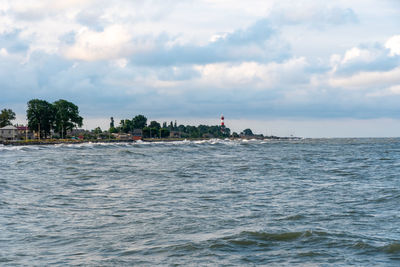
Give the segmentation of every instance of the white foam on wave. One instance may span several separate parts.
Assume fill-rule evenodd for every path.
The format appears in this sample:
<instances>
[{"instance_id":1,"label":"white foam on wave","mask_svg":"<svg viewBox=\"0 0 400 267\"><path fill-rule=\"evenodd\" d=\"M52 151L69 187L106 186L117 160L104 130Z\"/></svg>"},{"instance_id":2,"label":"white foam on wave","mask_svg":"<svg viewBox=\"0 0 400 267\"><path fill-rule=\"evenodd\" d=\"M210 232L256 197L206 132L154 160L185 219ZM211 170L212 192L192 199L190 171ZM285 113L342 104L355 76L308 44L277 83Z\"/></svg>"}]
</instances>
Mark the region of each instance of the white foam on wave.
<instances>
[{"instance_id":1,"label":"white foam on wave","mask_svg":"<svg viewBox=\"0 0 400 267\"><path fill-rule=\"evenodd\" d=\"M15 146L7 146L0 143L0 151L38 150L47 148L89 148L87 149L98 147L120 147L122 146L127 147L148 145L152 146L163 145L200 145L222 145L233 146L250 143L253 144L265 144L271 142L267 140L247 139L220 139L212 138L214 139L194 140L190 140L186 139L178 141L158 141L148 142L140 140L133 142L95 142L73 143L66 143L43 145L37 145Z\"/></svg>"},{"instance_id":2,"label":"white foam on wave","mask_svg":"<svg viewBox=\"0 0 400 267\"><path fill-rule=\"evenodd\" d=\"M11 146L1 145L0 147L0 151L20 151L35 150L39 150L40 148L39 146L35 145L18 146L14 146L10 145Z\"/></svg>"}]
</instances>

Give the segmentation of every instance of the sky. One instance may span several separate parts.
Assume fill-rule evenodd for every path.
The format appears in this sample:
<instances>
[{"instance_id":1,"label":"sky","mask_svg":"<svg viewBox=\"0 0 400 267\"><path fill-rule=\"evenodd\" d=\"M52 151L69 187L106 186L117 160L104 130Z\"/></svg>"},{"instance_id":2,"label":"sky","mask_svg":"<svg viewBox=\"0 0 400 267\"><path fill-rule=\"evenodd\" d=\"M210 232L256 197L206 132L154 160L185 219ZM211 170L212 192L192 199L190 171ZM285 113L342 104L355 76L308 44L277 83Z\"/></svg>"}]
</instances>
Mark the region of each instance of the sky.
<instances>
[{"instance_id":1,"label":"sky","mask_svg":"<svg viewBox=\"0 0 400 267\"><path fill-rule=\"evenodd\" d=\"M255 133L312 137L391 137L400 135L400 0L314 0L310 1L268 0L185 0L112 0L1 0L0 5L0 109L9 108L17 112L17 123L26 123L26 102L36 98L52 102L63 99L76 103L84 120L84 128L108 128L111 115L117 121L143 113L149 120L168 121L177 120L179 124L218 124L222 113L225 117L225 125L238 133L249 126Z\"/></svg>"}]
</instances>

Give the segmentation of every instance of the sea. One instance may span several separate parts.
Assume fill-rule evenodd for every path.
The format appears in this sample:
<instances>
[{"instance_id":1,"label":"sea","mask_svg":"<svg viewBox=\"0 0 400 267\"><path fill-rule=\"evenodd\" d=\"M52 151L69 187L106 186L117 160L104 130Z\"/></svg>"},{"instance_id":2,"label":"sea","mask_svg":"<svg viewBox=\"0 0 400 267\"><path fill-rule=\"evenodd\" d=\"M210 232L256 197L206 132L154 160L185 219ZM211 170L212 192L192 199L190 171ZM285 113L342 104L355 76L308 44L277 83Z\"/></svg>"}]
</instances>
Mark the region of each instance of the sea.
<instances>
[{"instance_id":1,"label":"sea","mask_svg":"<svg viewBox=\"0 0 400 267\"><path fill-rule=\"evenodd\" d=\"M100 143L18 146L0 146L0 266L322 266L400 266L400 138L337 139L265 140L217 140L168 142Z\"/></svg>"}]
</instances>

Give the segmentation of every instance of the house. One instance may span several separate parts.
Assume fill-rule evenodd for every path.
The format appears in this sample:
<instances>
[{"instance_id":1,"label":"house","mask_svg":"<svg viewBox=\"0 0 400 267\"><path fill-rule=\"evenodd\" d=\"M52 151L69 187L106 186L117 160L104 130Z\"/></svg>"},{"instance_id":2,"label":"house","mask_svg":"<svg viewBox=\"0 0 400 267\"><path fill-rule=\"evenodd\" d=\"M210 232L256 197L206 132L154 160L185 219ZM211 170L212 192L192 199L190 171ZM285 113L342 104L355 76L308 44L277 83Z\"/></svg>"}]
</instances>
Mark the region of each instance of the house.
<instances>
[{"instance_id":1,"label":"house","mask_svg":"<svg viewBox=\"0 0 400 267\"><path fill-rule=\"evenodd\" d=\"M170 137L173 138L180 138L181 136L180 132L178 131L170 131Z\"/></svg>"},{"instance_id":2,"label":"house","mask_svg":"<svg viewBox=\"0 0 400 267\"><path fill-rule=\"evenodd\" d=\"M18 129L15 127L11 125L0 128L0 139L5 140L15 140L17 138L18 134Z\"/></svg>"},{"instance_id":3,"label":"house","mask_svg":"<svg viewBox=\"0 0 400 267\"><path fill-rule=\"evenodd\" d=\"M207 139L214 138L214 135L210 133L205 133L205 135L204 133L202 137L205 138L209 138Z\"/></svg>"},{"instance_id":4,"label":"house","mask_svg":"<svg viewBox=\"0 0 400 267\"><path fill-rule=\"evenodd\" d=\"M142 140L143 134L143 133L142 129L134 129L132 134L133 136L133 140L137 141L138 140Z\"/></svg>"},{"instance_id":5,"label":"house","mask_svg":"<svg viewBox=\"0 0 400 267\"><path fill-rule=\"evenodd\" d=\"M33 133L28 127L29 126L21 126L17 125L16 127L18 131L18 135L17 138L21 140L33 139L34 138L34 134Z\"/></svg>"},{"instance_id":6,"label":"house","mask_svg":"<svg viewBox=\"0 0 400 267\"><path fill-rule=\"evenodd\" d=\"M117 140L131 140L132 138L131 134L127 133L129 134L118 134L116 137Z\"/></svg>"}]
</instances>

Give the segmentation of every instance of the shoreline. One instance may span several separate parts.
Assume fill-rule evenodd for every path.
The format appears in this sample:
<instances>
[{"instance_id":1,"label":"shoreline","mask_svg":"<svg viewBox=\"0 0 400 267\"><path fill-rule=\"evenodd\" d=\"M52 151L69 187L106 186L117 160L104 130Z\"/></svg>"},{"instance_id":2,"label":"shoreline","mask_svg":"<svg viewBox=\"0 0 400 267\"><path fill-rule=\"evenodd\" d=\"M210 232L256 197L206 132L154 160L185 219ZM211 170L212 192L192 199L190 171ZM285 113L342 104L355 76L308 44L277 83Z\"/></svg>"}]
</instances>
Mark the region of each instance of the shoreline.
<instances>
[{"instance_id":1,"label":"shoreline","mask_svg":"<svg viewBox=\"0 0 400 267\"><path fill-rule=\"evenodd\" d=\"M101 140L96 139L92 140L85 140L53 139L48 139L46 140L27 140L0 141L0 145L9 146L18 146L41 145L46 145L69 144L73 144L94 143L135 143L138 141L132 139L126 140L109 139ZM210 138L176 138L154 139L146 138L141 140L143 142L169 142L189 140L191 141L210 140Z\"/></svg>"},{"instance_id":2,"label":"shoreline","mask_svg":"<svg viewBox=\"0 0 400 267\"><path fill-rule=\"evenodd\" d=\"M0 145L9 146L18 146L41 145L46 145L69 144L97 143L137 143L138 141L130 139L124 139L120 140L114 139L107 139L101 140L97 139L89 140L82 140L60 139L46 139L44 140L22 140L4 141L0 141ZM157 142L167 142L186 141L184 140L191 141L204 141L208 140L217 139L223 140L227 138L217 138L160 138L162 139L156 138L145 138L139 141L144 142L150 142L148 143ZM260 140L300 140L303 138L295 137L280 137L272 136L274 137L255 138L250 136L245 138L228 138L230 140L255 140L253 139Z\"/></svg>"}]
</instances>

